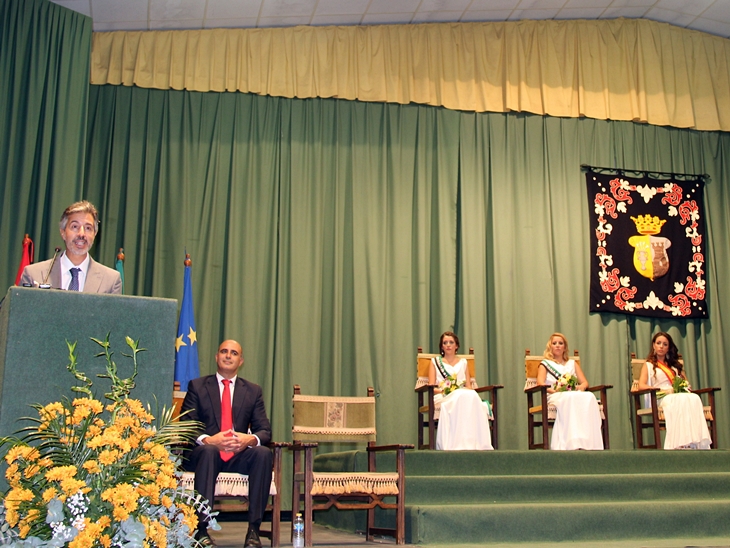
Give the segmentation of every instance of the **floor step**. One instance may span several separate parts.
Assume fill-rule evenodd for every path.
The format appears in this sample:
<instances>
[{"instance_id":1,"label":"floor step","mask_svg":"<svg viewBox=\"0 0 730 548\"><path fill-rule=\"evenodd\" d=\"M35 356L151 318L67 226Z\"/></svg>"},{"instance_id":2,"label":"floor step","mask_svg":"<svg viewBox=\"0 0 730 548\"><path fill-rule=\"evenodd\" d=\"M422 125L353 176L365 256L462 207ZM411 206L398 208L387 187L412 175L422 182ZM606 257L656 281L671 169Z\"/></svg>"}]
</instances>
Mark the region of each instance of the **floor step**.
<instances>
[{"instance_id":1,"label":"floor step","mask_svg":"<svg viewBox=\"0 0 730 548\"><path fill-rule=\"evenodd\" d=\"M653 539L730 537L730 451L657 451L518 451L462 452L411 451L406 458L406 542L415 544L447 545L528 543L532 546L554 542L605 542L632 539ZM315 468L321 471L365 470L367 466L365 451L317 456ZM330 511L314 514L318 523L354 532L365 528L365 512ZM377 511L376 522L381 526L394 526L394 511ZM378 456L378 471L392 470L394 461Z\"/></svg>"},{"instance_id":2,"label":"floor step","mask_svg":"<svg viewBox=\"0 0 730 548\"><path fill-rule=\"evenodd\" d=\"M406 482L407 503L411 505L430 504L434 503L434 493L438 493L438 503L443 504L507 503L526 502L587 502L648 501L665 499L668 485L685 500L722 499L730 497L730 472L717 473L667 474L622 474L551 476L408 476Z\"/></svg>"},{"instance_id":3,"label":"floor step","mask_svg":"<svg viewBox=\"0 0 730 548\"><path fill-rule=\"evenodd\" d=\"M614 540L638 538L699 538L711 536L730 536L730 522L727 518L730 507L730 500L716 501L707 500L687 502L672 500L654 503L645 501L637 502L600 503L505 504L443 505L408 505L406 542L417 544L464 544L517 543Z\"/></svg>"}]
</instances>

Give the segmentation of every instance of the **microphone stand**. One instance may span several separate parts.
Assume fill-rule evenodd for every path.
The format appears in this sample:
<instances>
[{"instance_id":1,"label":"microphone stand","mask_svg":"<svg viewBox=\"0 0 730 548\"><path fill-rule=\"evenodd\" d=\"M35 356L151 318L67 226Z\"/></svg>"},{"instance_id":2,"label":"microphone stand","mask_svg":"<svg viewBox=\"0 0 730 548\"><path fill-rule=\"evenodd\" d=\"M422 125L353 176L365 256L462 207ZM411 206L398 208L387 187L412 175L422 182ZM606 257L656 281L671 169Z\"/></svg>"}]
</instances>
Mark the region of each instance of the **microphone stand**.
<instances>
[{"instance_id":1,"label":"microphone stand","mask_svg":"<svg viewBox=\"0 0 730 548\"><path fill-rule=\"evenodd\" d=\"M41 284L39 286L40 289L50 289L52 284L47 283L51 273L52 269L54 266L58 255L61 250L61 247L56 247L52 260L51 264L48 271L44 277Z\"/></svg>"}]
</instances>

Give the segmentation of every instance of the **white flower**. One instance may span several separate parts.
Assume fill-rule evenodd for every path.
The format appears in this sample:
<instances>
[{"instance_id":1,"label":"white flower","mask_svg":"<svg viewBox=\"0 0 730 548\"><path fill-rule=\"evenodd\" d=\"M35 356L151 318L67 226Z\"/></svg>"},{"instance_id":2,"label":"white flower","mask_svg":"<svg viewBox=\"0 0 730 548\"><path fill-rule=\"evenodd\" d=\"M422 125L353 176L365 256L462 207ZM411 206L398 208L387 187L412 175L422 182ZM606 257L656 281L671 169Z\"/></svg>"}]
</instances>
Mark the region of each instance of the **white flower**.
<instances>
[{"instance_id":1,"label":"white flower","mask_svg":"<svg viewBox=\"0 0 730 548\"><path fill-rule=\"evenodd\" d=\"M687 227L685 229L686 237L691 238L695 238L699 237L699 235L696 229L697 228Z\"/></svg>"},{"instance_id":2,"label":"white flower","mask_svg":"<svg viewBox=\"0 0 730 548\"><path fill-rule=\"evenodd\" d=\"M625 309L628 311L634 311L635 307L635 303L631 302L627 302L625 306Z\"/></svg>"},{"instance_id":3,"label":"white flower","mask_svg":"<svg viewBox=\"0 0 730 548\"><path fill-rule=\"evenodd\" d=\"M628 276L621 276L619 279L622 287L629 287L630 283L630 277Z\"/></svg>"},{"instance_id":4,"label":"white flower","mask_svg":"<svg viewBox=\"0 0 730 548\"><path fill-rule=\"evenodd\" d=\"M676 216L678 215L678 211L676 207L674 206L669 206L668 211L668 215L672 217Z\"/></svg>"},{"instance_id":5,"label":"white flower","mask_svg":"<svg viewBox=\"0 0 730 548\"><path fill-rule=\"evenodd\" d=\"M699 261L690 261L688 266L688 270L691 272L695 272L701 269L703 263Z\"/></svg>"},{"instance_id":6,"label":"white flower","mask_svg":"<svg viewBox=\"0 0 730 548\"><path fill-rule=\"evenodd\" d=\"M645 185L640 185L635 188L643 198L646 204L651 200L655 196L657 192L656 188Z\"/></svg>"},{"instance_id":7,"label":"white flower","mask_svg":"<svg viewBox=\"0 0 730 548\"><path fill-rule=\"evenodd\" d=\"M674 292L678 294L683 292L684 288L684 284L677 282L675 282L674 287Z\"/></svg>"},{"instance_id":8,"label":"white flower","mask_svg":"<svg viewBox=\"0 0 730 548\"><path fill-rule=\"evenodd\" d=\"M625 202L622 201L617 204L617 210L622 213L626 213L627 212L627 208Z\"/></svg>"},{"instance_id":9,"label":"white flower","mask_svg":"<svg viewBox=\"0 0 730 548\"><path fill-rule=\"evenodd\" d=\"M650 308L654 309L659 308L664 308L664 303L657 297L652 290L647 297L643 304L645 308Z\"/></svg>"}]
</instances>

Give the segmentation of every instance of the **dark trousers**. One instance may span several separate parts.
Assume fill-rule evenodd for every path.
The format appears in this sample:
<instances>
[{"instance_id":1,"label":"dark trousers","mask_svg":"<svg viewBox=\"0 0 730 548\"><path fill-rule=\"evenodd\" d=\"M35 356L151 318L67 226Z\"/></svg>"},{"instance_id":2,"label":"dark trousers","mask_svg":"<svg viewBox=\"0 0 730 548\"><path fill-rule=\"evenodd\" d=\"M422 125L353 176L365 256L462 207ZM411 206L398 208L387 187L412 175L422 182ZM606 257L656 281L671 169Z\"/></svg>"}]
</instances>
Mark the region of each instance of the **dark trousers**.
<instances>
[{"instance_id":1,"label":"dark trousers","mask_svg":"<svg viewBox=\"0 0 730 548\"><path fill-rule=\"evenodd\" d=\"M216 480L220 472L235 472L249 476L249 525L257 529L262 521L269 494L272 476L273 454L267 447L261 446L249 447L226 462L221 459L219 451L216 447L209 445L197 445L189 455L183 466L186 470L195 472L195 490L204 497L213 505ZM199 531L205 532L208 525L201 520L199 524Z\"/></svg>"}]
</instances>

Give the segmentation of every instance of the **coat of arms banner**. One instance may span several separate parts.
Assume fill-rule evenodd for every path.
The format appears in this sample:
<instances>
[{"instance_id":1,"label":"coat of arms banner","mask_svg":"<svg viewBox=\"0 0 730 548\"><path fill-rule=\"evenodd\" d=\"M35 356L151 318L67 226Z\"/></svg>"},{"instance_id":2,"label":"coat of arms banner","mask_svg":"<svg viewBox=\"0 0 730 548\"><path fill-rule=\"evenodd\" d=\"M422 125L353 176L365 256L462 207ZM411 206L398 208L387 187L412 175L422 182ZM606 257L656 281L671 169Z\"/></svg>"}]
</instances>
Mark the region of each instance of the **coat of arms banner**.
<instances>
[{"instance_id":1,"label":"coat of arms banner","mask_svg":"<svg viewBox=\"0 0 730 548\"><path fill-rule=\"evenodd\" d=\"M586 171L589 207L591 255L590 311L628 314L661 318L707 318L705 265L706 259L706 245L703 196L704 182L701 177L681 176L682 180L626 177L622 174L608 174Z\"/></svg>"}]
</instances>

